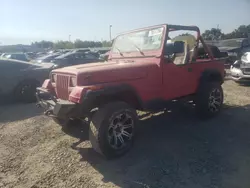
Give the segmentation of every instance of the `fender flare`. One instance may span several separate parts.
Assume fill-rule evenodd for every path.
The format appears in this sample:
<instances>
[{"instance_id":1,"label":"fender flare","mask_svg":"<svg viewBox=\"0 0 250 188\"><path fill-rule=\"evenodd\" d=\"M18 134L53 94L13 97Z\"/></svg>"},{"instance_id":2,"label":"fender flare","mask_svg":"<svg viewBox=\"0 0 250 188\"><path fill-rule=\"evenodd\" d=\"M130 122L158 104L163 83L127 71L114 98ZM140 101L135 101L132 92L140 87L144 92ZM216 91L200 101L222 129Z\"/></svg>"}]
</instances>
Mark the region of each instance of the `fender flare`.
<instances>
[{"instance_id":1,"label":"fender flare","mask_svg":"<svg viewBox=\"0 0 250 188\"><path fill-rule=\"evenodd\" d=\"M141 99L135 89L131 86L127 84L118 84L120 85L105 86L104 88L97 90L88 90L84 95L82 101L83 105L85 106L85 105L89 107L91 106L91 104L95 103L95 100L100 99L100 97L106 98L110 98L115 100L116 99L111 97L116 96L118 96L119 97L121 93L129 93L134 96L136 100L139 104L138 104L141 108L143 105L143 103Z\"/></svg>"},{"instance_id":2,"label":"fender flare","mask_svg":"<svg viewBox=\"0 0 250 188\"><path fill-rule=\"evenodd\" d=\"M220 82L221 85L224 81L224 77L221 74L219 70L215 69L207 69L205 70L201 73L201 74L199 82L199 86L203 85L204 83L216 81Z\"/></svg>"}]
</instances>

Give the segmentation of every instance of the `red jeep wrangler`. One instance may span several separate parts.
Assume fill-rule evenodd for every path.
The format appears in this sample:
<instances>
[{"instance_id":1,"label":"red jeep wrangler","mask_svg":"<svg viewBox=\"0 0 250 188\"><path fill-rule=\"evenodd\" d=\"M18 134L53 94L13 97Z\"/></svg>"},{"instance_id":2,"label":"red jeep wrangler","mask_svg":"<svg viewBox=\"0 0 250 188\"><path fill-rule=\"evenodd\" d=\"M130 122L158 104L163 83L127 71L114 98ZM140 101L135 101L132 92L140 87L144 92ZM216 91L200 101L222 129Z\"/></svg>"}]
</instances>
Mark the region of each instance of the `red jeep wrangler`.
<instances>
[{"instance_id":1,"label":"red jeep wrangler","mask_svg":"<svg viewBox=\"0 0 250 188\"><path fill-rule=\"evenodd\" d=\"M53 70L50 75L50 79L44 81L43 86L37 89L37 93L38 105L45 109L45 114L52 117L57 123L62 124L76 120L88 118L90 123L89 138L94 149L108 158L117 157L126 153L132 146L138 119L136 110L145 111L164 109L169 102L178 100L185 97L194 102L198 115L203 118L207 118L212 117L219 113L223 102L223 91L221 86L224 80L224 60L214 58L210 50L204 42L200 34L199 28L195 26L190 26L168 25L164 24L132 31L118 36L114 42L107 62L81 65L74 66ZM180 35L176 35L181 30L188 32L196 32L195 37L188 34ZM170 37L170 33L176 33L174 37Z\"/></svg>"}]
</instances>

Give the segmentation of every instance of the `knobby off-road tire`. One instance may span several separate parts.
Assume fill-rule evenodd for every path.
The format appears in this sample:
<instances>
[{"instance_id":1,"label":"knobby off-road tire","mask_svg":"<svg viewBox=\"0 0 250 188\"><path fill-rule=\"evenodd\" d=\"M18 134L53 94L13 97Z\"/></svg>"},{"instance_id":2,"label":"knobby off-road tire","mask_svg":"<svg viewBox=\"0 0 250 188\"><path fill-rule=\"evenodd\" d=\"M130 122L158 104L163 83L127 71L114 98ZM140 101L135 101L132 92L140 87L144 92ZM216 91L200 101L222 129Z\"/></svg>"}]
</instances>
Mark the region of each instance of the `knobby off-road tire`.
<instances>
[{"instance_id":1,"label":"knobby off-road tire","mask_svg":"<svg viewBox=\"0 0 250 188\"><path fill-rule=\"evenodd\" d=\"M134 140L136 131L136 128L138 121L136 110L131 107L127 104L123 102L111 102L113 103L106 104L100 107L98 111L94 114L90 123L89 136L90 141L94 150L101 154L108 159L116 158L122 156L130 150L133 145Z\"/></svg>"},{"instance_id":2,"label":"knobby off-road tire","mask_svg":"<svg viewBox=\"0 0 250 188\"><path fill-rule=\"evenodd\" d=\"M196 99L195 101L196 105L196 109L198 117L202 119L206 119L211 118L215 116L220 113L223 103L224 98L223 91L220 83L211 83L207 82L209 83L204 83L199 89L197 93Z\"/></svg>"}]
</instances>

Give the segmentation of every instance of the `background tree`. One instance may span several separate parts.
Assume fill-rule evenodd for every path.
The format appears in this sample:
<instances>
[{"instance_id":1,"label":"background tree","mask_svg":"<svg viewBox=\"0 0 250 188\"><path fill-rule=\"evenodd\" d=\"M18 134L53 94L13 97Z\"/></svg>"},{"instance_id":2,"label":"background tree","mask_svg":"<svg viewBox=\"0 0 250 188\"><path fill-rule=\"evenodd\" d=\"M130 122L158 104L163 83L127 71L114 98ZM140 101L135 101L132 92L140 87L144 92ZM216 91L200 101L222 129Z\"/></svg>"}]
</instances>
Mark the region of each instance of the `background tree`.
<instances>
[{"instance_id":1,"label":"background tree","mask_svg":"<svg viewBox=\"0 0 250 188\"><path fill-rule=\"evenodd\" d=\"M74 43L67 41L58 41L54 43L53 47L56 49L70 49L74 48Z\"/></svg>"},{"instance_id":2,"label":"background tree","mask_svg":"<svg viewBox=\"0 0 250 188\"><path fill-rule=\"evenodd\" d=\"M112 43L109 41L104 40L103 42L102 40L102 47L111 47Z\"/></svg>"},{"instance_id":3,"label":"background tree","mask_svg":"<svg viewBox=\"0 0 250 188\"><path fill-rule=\"evenodd\" d=\"M236 29L230 33L226 34L225 33L224 39L240 38L247 38L250 33L250 25L242 25L240 26Z\"/></svg>"},{"instance_id":4,"label":"background tree","mask_svg":"<svg viewBox=\"0 0 250 188\"><path fill-rule=\"evenodd\" d=\"M78 39L76 39L74 43L75 48L85 48L85 44L82 40Z\"/></svg>"},{"instance_id":5,"label":"background tree","mask_svg":"<svg viewBox=\"0 0 250 188\"><path fill-rule=\"evenodd\" d=\"M206 30L204 31L206 32L202 33L202 37L206 40L219 40L223 38L224 36L224 35L221 30L222 29L216 28L211 28L210 30Z\"/></svg>"},{"instance_id":6,"label":"background tree","mask_svg":"<svg viewBox=\"0 0 250 188\"><path fill-rule=\"evenodd\" d=\"M32 42L31 45L24 45L20 44L16 45L10 45L0 46L0 50L4 52L8 52L35 51L39 51L52 48L58 49L62 49L83 48L90 48L107 47L111 47L113 40L112 42L104 40L105 41L89 41L87 40L83 41L79 39L77 39L73 42L65 41L60 41L54 42L45 40ZM202 34L202 37L206 40L215 40L217 41L214 42L219 42L216 40L232 39L235 38L245 38L250 37L250 24L248 25L241 25L237 28L232 31L232 32L224 34L219 28L213 28L205 30ZM189 35L188 33L184 33L180 35L183 36Z\"/></svg>"},{"instance_id":7,"label":"background tree","mask_svg":"<svg viewBox=\"0 0 250 188\"><path fill-rule=\"evenodd\" d=\"M180 36L194 36L192 34L188 33L184 33L182 34L178 35Z\"/></svg>"},{"instance_id":8,"label":"background tree","mask_svg":"<svg viewBox=\"0 0 250 188\"><path fill-rule=\"evenodd\" d=\"M83 41L79 39L76 39L74 42L64 41L61 40L61 41L54 42L54 43L50 41L43 41L45 40L38 42L39 41L33 42L32 42L31 46L41 49L55 48L56 49L64 49L81 48L90 48L107 47L111 47L111 42L107 41L106 40L101 42L102 41Z\"/></svg>"},{"instance_id":9,"label":"background tree","mask_svg":"<svg viewBox=\"0 0 250 188\"><path fill-rule=\"evenodd\" d=\"M53 42L49 41L47 41L43 40L39 42L35 42L30 45L38 48L52 48L53 46Z\"/></svg>"}]
</instances>

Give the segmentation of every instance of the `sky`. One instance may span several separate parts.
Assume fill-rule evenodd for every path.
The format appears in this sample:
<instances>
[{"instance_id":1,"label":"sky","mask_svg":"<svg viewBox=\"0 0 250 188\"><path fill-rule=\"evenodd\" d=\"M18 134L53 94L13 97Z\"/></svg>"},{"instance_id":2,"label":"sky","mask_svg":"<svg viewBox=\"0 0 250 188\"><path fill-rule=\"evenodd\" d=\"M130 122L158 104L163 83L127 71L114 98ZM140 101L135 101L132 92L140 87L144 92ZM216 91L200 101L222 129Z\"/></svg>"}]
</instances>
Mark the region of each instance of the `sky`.
<instances>
[{"instance_id":1,"label":"sky","mask_svg":"<svg viewBox=\"0 0 250 188\"><path fill-rule=\"evenodd\" d=\"M76 39L87 40L109 40L109 26L112 25L112 38L122 32L137 28L166 23L188 25L198 25L202 31L218 26L225 33L230 32L242 24L250 25L250 0L157 0L0 0L0 14L1 18L0 29L0 45L19 44L29 44L34 41L47 40L53 41L62 40L69 40L69 34L71 42Z\"/></svg>"}]
</instances>

